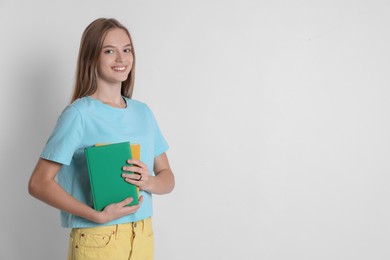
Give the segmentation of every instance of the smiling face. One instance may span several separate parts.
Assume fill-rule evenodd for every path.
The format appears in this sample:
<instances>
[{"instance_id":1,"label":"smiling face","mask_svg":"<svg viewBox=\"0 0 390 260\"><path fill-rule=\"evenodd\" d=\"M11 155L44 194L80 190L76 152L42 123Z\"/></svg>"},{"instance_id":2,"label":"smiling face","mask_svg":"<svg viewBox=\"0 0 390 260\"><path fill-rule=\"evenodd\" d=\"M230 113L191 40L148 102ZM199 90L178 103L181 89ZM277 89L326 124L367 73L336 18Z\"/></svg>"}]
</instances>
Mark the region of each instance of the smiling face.
<instances>
[{"instance_id":1,"label":"smiling face","mask_svg":"<svg viewBox=\"0 0 390 260\"><path fill-rule=\"evenodd\" d=\"M129 38L125 31L119 28L115 28L107 32L106 36L103 42L102 49L101 51L97 68L98 85L110 85L121 86L121 83L127 79L129 74L131 70L134 59L131 50L132 46Z\"/></svg>"}]
</instances>

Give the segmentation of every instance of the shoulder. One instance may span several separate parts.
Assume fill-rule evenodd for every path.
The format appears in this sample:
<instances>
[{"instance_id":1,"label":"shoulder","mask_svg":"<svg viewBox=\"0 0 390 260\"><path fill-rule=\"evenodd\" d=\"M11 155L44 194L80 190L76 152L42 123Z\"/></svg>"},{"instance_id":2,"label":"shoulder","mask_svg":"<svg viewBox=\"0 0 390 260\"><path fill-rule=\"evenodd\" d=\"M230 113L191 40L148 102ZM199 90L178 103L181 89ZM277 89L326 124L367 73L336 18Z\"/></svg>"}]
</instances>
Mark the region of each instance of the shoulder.
<instances>
[{"instance_id":1,"label":"shoulder","mask_svg":"<svg viewBox=\"0 0 390 260\"><path fill-rule=\"evenodd\" d=\"M127 98L125 98L128 106L129 108L137 110L140 112L144 112L149 113L151 112L149 107L146 103L139 100Z\"/></svg>"},{"instance_id":2,"label":"shoulder","mask_svg":"<svg viewBox=\"0 0 390 260\"><path fill-rule=\"evenodd\" d=\"M78 114L82 117L90 114L91 113L95 114L100 112L103 110L104 106L102 106L101 102L98 101L88 96L77 99L73 102L67 106L65 110L74 111L71 113Z\"/></svg>"},{"instance_id":3,"label":"shoulder","mask_svg":"<svg viewBox=\"0 0 390 260\"><path fill-rule=\"evenodd\" d=\"M88 104L88 100L85 98L80 98L65 107L61 114L59 118L60 121L65 121L63 120L69 121L80 120L82 121L83 116L83 112L88 109L89 105Z\"/></svg>"},{"instance_id":4,"label":"shoulder","mask_svg":"<svg viewBox=\"0 0 390 260\"><path fill-rule=\"evenodd\" d=\"M155 127L157 126L157 119L156 121L155 115L151 108L145 103L137 100L132 99L128 99L127 102L127 103L129 106L131 108L131 106L136 109L132 109L130 109L134 111L144 119L142 120L144 120L150 124Z\"/></svg>"},{"instance_id":5,"label":"shoulder","mask_svg":"<svg viewBox=\"0 0 390 260\"><path fill-rule=\"evenodd\" d=\"M127 105L137 107L143 107L147 106L146 103L142 102L142 101L130 98L124 97L127 103Z\"/></svg>"},{"instance_id":6,"label":"shoulder","mask_svg":"<svg viewBox=\"0 0 390 260\"><path fill-rule=\"evenodd\" d=\"M68 109L75 110L80 112L81 111L87 109L91 107L93 102L92 101L89 97L83 97L76 100L67 107Z\"/></svg>"}]
</instances>

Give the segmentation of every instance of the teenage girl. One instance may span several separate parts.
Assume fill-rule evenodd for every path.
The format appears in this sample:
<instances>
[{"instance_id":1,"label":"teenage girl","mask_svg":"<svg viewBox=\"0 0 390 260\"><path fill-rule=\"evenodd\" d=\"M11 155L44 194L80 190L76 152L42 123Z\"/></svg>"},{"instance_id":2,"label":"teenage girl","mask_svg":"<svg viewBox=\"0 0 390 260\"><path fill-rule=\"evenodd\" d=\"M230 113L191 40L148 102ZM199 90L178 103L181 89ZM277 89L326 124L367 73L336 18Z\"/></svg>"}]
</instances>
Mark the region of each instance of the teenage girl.
<instances>
[{"instance_id":1,"label":"teenage girl","mask_svg":"<svg viewBox=\"0 0 390 260\"><path fill-rule=\"evenodd\" d=\"M133 42L128 30L118 20L101 18L92 22L85 30L82 36L77 65L75 86L71 102L60 115L56 125L43 150L30 179L28 188L31 195L48 204L61 210L61 222L63 227L71 228L69 244L68 259L78 260L83 259L103 260L114 259L153 259L152 202L152 194L166 194L174 189L174 177L166 153L168 146L149 107L144 103L131 99L135 74L135 56ZM123 166L123 181L139 186L141 195L137 206L125 206L133 200L129 197L123 201L106 206L102 212L93 209L93 205L84 149L98 143L116 143L127 141L141 145L141 160L129 159L128 163L134 166ZM138 174L128 174L133 172Z\"/></svg>"}]
</instances>

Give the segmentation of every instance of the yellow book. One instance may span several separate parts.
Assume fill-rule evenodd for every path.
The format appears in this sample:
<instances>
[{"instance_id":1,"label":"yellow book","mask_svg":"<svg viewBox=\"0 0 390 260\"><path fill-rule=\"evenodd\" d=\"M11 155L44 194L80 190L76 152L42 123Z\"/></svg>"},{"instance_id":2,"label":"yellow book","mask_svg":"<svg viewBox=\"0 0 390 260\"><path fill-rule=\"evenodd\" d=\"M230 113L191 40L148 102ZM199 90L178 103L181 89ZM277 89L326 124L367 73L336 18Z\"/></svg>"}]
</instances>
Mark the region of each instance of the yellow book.
<instances>
[{"instance_id":1,"label":"yellow book","mask_svg":"<svg viewBox=\"0 0 390 260\"><path fill-rule=\"evenodd\" d=\"M130 144L132 158L135 159L141 160L140 159L140 144ZM139 187L137 186L138 198L139 196Z\"/></svg>"}]
</instances>

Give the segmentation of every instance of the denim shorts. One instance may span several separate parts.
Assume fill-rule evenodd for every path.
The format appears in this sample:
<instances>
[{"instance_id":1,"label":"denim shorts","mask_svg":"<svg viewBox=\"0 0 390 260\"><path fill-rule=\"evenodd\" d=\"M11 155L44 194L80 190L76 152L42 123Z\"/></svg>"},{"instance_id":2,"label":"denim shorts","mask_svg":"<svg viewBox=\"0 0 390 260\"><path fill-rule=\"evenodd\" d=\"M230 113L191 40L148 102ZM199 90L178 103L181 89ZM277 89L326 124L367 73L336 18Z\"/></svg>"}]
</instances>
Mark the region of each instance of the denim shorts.
<instances>
[{"instance_id":1,"label":"denim shorts","mask_svg":"<svg viewBox=\"0 0 390 260\"><path fill-rule=\"evenodd\" d=\"M136 222L107 226L103 226L91 228L73 228L70 234L68 254L68 260L149 260L153 260L154 248L154 242L152 224L151 218L149 218Z\"/></svg>"}]
</instances>

